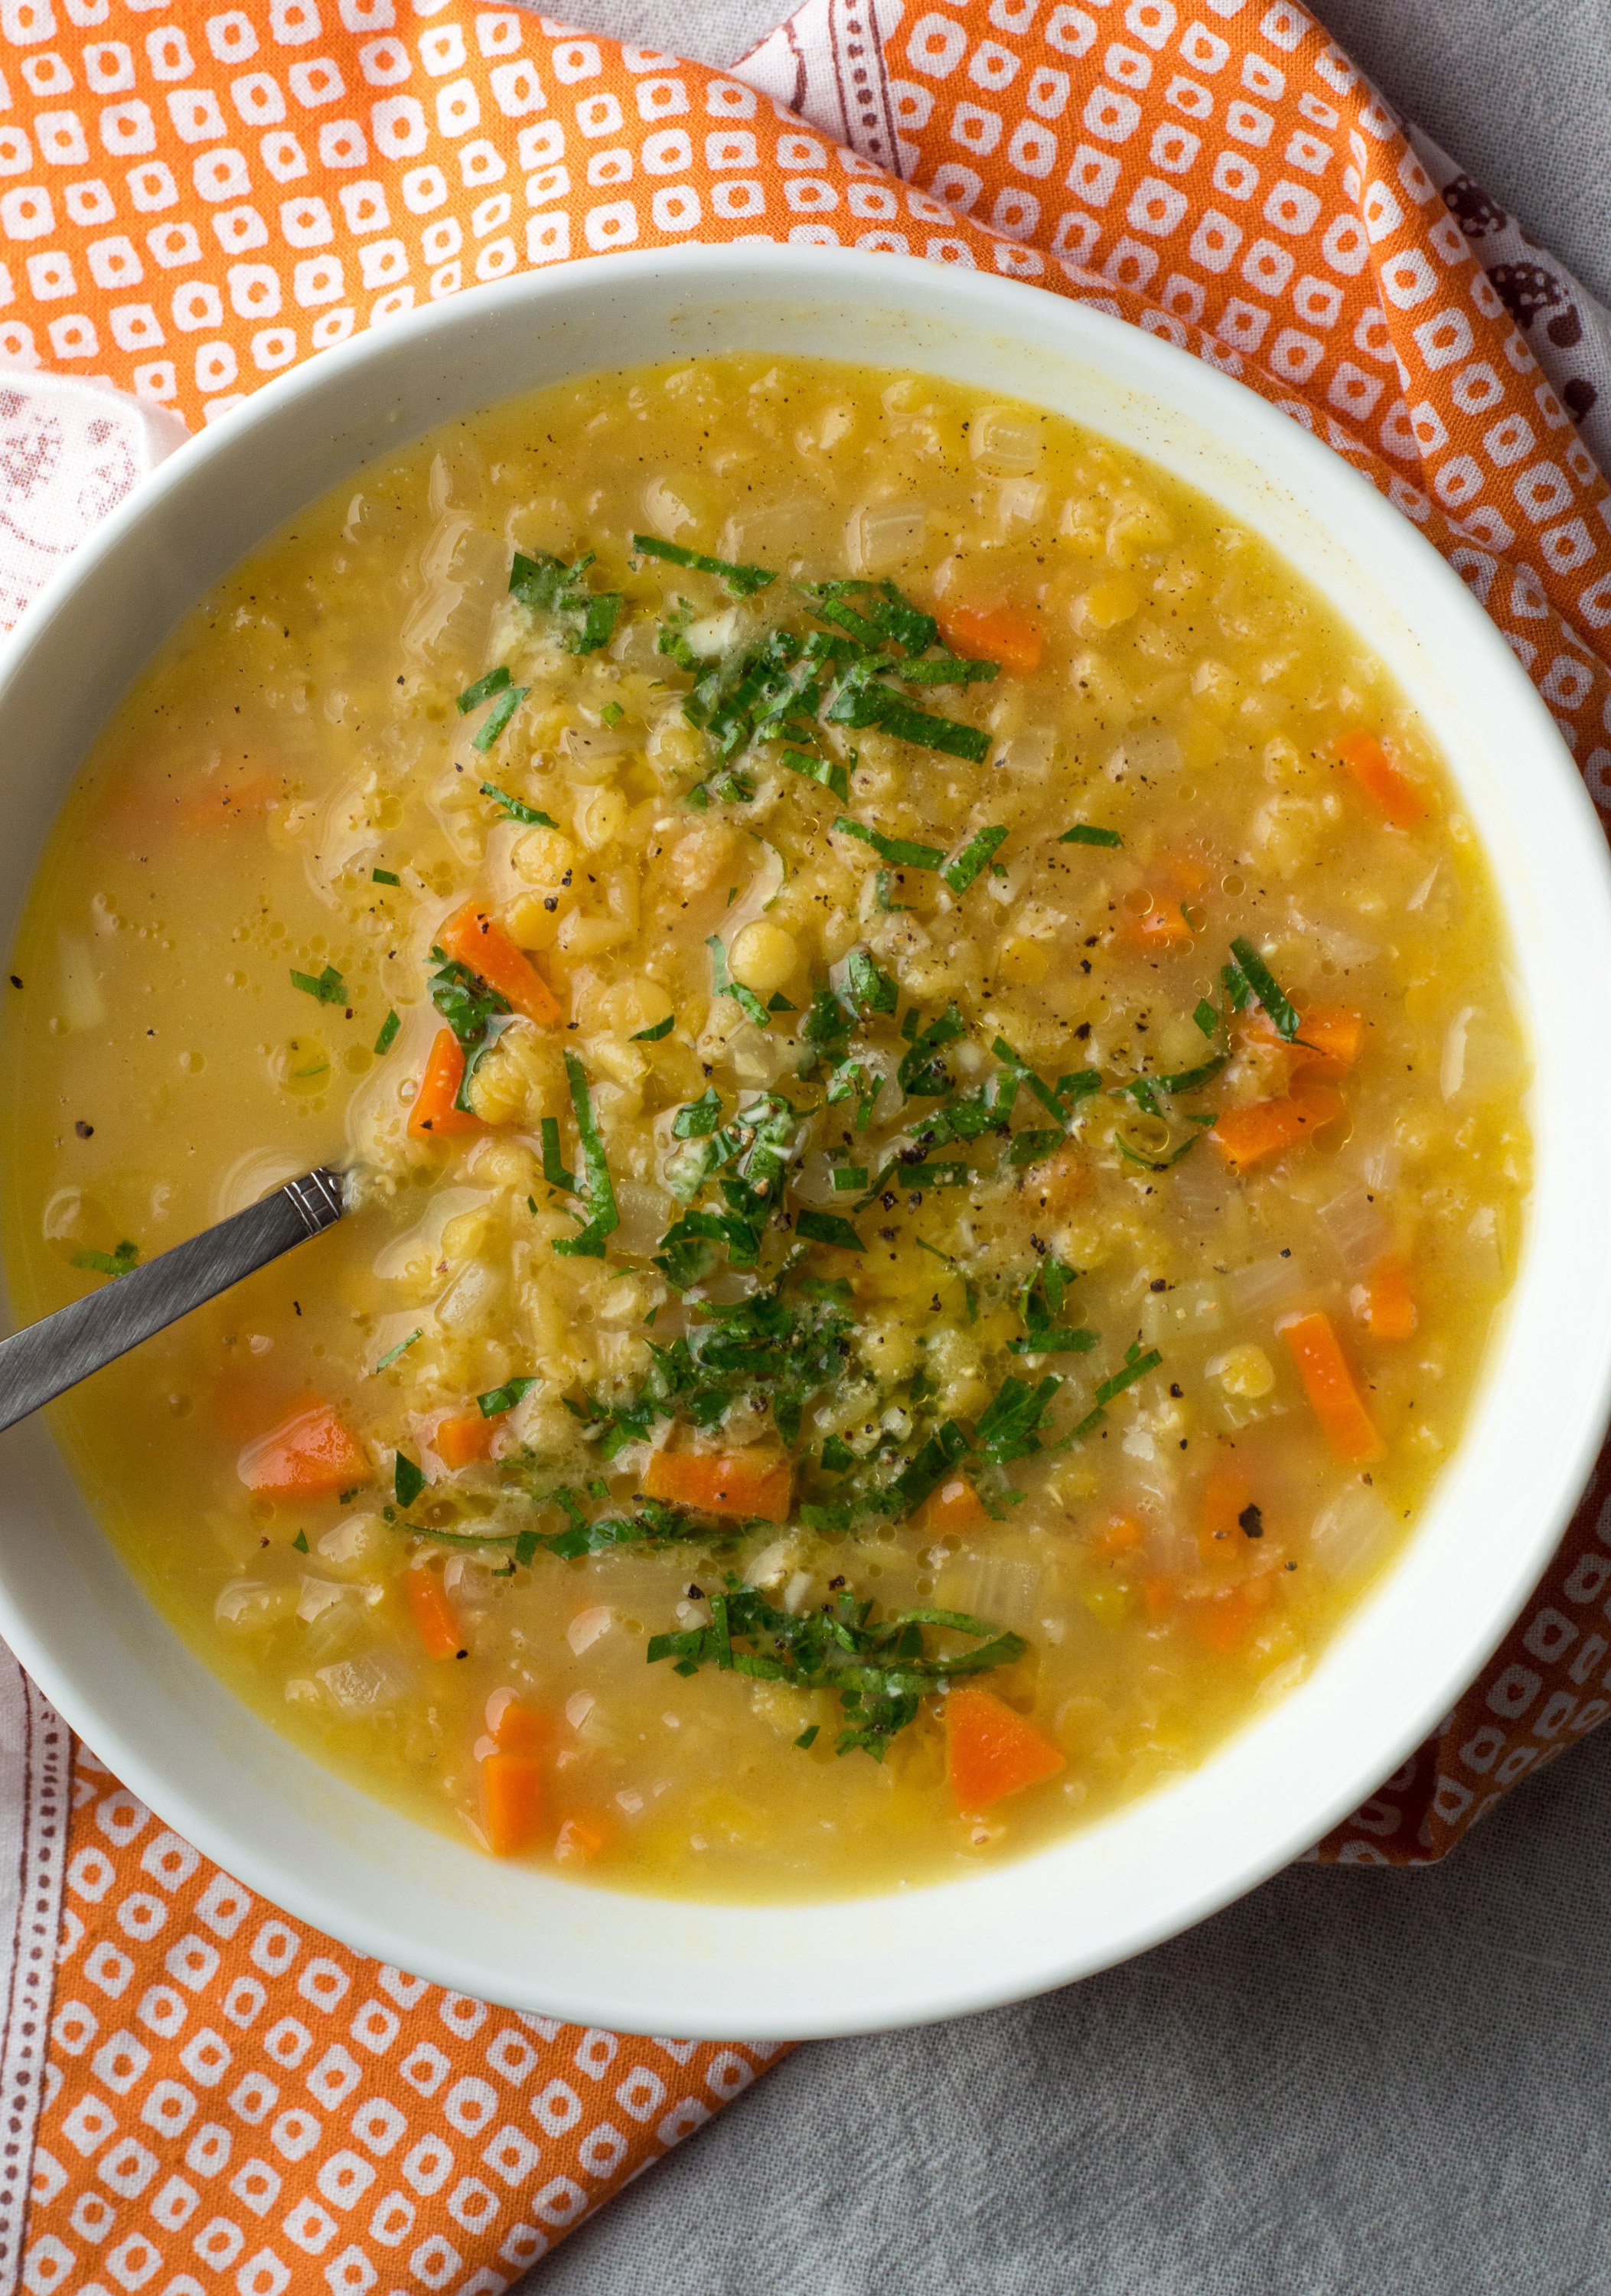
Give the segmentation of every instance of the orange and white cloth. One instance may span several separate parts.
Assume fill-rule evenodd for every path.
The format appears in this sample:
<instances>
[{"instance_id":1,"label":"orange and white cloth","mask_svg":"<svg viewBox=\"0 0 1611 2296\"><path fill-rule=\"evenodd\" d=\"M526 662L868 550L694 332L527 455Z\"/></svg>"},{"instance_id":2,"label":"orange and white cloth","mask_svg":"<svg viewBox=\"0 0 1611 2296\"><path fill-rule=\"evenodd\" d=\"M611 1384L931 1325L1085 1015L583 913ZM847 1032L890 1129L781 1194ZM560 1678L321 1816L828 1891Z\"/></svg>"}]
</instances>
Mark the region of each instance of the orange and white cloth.
<instances>
[{"instance_id":1,"label":"orange and white cloth","mask_svg":"<svg viewBox=\"0 0 1611 2296\"><path fill-rule=\"evenodd\" d=\"M286 365L424 301L584 253L763 237L799 249L844 243L992 270L1106 308L1237 375L1359 466L1463 573L1541 687L1599 803L1611 809L1611 494L1591 447L1611 465L1611 321L1456 167L1396 117L1295 0L814 0L730 73L465 0L0 0L0 623L159 457ZM31 1687L0 1669L0 2071L8 2136L0 2158L0 2290L79 2296L356 2296L427 2290L492 2296L604 2199L745 2086L775 2050L587 2032L448 1994L300 1928L203 1861L79 1748L66 1820L66 1734ZM1605 1458L1554 1563L1514 1634L1432 1741L1314 1854L1357 1863L1439 1857L1500 1792L1611 1712L1611 1462Z\"/></svg>"}]
</instances>

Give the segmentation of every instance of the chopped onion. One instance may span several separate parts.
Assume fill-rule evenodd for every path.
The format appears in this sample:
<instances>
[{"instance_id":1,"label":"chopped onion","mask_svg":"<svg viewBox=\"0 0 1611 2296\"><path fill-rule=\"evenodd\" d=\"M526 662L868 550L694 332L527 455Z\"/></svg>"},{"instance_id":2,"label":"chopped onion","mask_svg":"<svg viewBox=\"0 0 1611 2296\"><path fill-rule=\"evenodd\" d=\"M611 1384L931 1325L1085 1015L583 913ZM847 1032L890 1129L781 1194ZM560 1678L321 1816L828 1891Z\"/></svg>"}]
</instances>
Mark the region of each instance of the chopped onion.
<instances>
[{"instance_id":1,"label":"chopped onion","mask_svg":"<svg viewBox=\"0 0 1611 2296\"><path fill-rule=\"evenodd\" d=\"M1042 422L1011 407L988 407L974 417L970 432L970 449L973 460L991 475L1027 474L1038 469L1042 456L1044 434Z\"/></svg>"},{"instance_id":2,"label":"chopped onion","mask_svg":"<svg viewBox=\"0 0 1611 2296\"><path fill-rule=\"evenodd\" d=\"M1450 1025L1444 1040L1440 1070L1440 1086L1444 1101L1451 1101L1459 1095L1465 1077L1467 1032L1478 1008L1468 1006L1460 1010Z\"/></svg>"},{"instance_id":3,"label":"chopped onion","mask_svg":"<svg viewBox=\"0 0 1611 2296\"><path fill-rule=\"evenodd\" d=\"M573 1653L579 1657L610 1630L614 1622L614 1613L611 1606L600 1604L588 1607L577 1612L571 1620L565 1630L566 1639Z\"/></svg>"},{"instance_id":4,"label":"chopped onion","mask_svg":"<svg viewBox=\"0 0 1611 2296\"><path fill-rule=\"evenodd\" d=\"M1262 1315L1281 1308L1311 1288L1311 1272L1295 1253L1289 1252L1262 1259L1234 1272L1227 1281L1234 1311L1244 1316Z\"/></svg>"},{"instance_id":5,"label":"chopped onion","mask_svg":"<svg viewBox=\"0 0 1611 2296\"><path fill-rule=\"evenodd\" d=\"M1355 1575L1374 1559L1395 1528L1395 1518L1377 1490L1355 1481L1334 1496L1313 1521L1309 1536L1315 1565L1335 1579Z\"/></svg>"},{"instance_id":6,"label":"chopped onion","mask_svg":"<svg viewBox=\"0 0 1611 2296\"><path fill-rule=\"evenodd\" d=\"M1366 1189L1352 1187L1319 1208L1319 1218L1346 1273L1362 1275L1382 1257L1391 1244L1391 1227Z\"/></svg>"},{"instance_id":7,"label":"chopped onion","mask_svg":"<svg viewBox=\"0 0 1611 2296\"><path fill-rule=\"evenodd\" d=\"M1140 1321L1142 1339L1147 1345L1164 1348L1219 1332L1223 1323L1223 1304L1220 1283L1212 1278L1175 1287L1163 1293L1148 1292L1144 1300Z\"/></svg>"},{"instance_id":8,"label":"chopped onion","mask_svg":"<svg viewBox=\"0 0 1611 2296\"><path fill-rule=\"evenodd\" d=\"M957 1609L995 1624L1022 1630L1036 1625L1038 1595L1043 1573L1039 1565L999 1555L981 1558L965 1555L943 1574L943 1607Z\"/></svg>"},{"instance_id":9,"label":"chopped onion","mask_svg":"<svg viewBox=\"0 0 1611 2296\"><path fill-rule=\"evenodd\" d=\"M412 1686L410 1678L399 1664L384 1656L371 1653L318 1669L316 1677L333 1703L343 1711L356 1716L395 1704Z\"/></svg>"},{"instance_id":10,"label":"chopped onion","mask_svg":"<svg viewBox=\"0 0 1611 2296\"><path fill-rule=\"evenodd\" d=\"M922 504L890 503L863 505L852 512L845 525L845 547L853 571L860 575L875 574L900 564L920 545L928 527L928 512Z\"/></svg>"}]
</instances>

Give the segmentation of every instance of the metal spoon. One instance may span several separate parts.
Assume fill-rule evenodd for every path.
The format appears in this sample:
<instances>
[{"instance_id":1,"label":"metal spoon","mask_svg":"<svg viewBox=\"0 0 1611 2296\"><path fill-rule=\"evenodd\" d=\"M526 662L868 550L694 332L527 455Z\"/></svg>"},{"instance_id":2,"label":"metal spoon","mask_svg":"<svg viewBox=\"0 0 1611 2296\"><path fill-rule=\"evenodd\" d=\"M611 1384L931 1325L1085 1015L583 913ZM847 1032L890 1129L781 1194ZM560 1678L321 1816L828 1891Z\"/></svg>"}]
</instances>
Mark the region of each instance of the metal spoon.
<instances>
[{"instance_id":1,"label":"metal spoon","mask_svg":"<svg viewBox=\"0 0 1611 2296\"><path fill-rule=\"evenodd\" d=\"M342 1175L331 1168L321 1168L287 1183L269 1196L0 1342L0 1431L10 1426L198 1306L341 1219L344 1208Z\"/></svg>"}]
</instances>

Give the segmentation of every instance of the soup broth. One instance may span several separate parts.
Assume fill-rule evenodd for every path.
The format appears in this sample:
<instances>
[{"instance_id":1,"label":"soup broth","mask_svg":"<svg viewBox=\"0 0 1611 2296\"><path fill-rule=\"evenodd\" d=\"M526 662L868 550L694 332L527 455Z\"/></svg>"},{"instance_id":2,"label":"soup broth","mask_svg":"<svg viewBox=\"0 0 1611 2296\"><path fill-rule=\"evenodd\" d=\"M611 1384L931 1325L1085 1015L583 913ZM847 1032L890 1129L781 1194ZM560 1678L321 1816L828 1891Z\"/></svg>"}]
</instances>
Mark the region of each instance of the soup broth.
<instances>
[{"instance_id":1,"label":"soup broth","mask_svg":"<svg viewBox=\"0 0 1611 2296\"><path fill-rule=\"evenodd\" d=\"M7 990L7 1250L19 1316L39 1316L323 1160L351 1168L344 1220L66 1398L53 1419L90 1504L148 1594L210 1667L303 1749L429 1824L601 1883L716 1897L840 1895L935 1878L1035 1846L1191 1765L1303 1673L1412 1523L1459 1436L1517 1251L1528 1180L1525 1045L1505 983L1503 923L1459 794L1380 662L1259 538L1153 465L1058 417L916 375L757 356L600 376L497 407L418 440L298 517L186 618L103 732L41 862Z\"/></svg>"}]
</instances>

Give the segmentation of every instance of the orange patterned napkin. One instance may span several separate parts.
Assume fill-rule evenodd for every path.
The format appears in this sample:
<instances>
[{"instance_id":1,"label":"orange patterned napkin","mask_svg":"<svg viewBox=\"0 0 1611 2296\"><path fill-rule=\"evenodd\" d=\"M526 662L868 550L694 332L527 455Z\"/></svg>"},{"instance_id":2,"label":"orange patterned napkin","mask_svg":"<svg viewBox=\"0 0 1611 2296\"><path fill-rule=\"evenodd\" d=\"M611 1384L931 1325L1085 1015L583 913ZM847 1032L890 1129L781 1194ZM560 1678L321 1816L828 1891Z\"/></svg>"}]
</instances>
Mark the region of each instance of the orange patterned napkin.
<instances>
[{"instance_id":1,"label":"orange patterned napkin","mask_svg":"<svg viewBox=\"0 0 1611 2296\"><path fill-rule=\"evenodd\" d=\"M1332 444L1418 523L1477 591L1553 709L1598 800L1611 801L1611 496L1573 419L1601 422L1611 335L1472 184L1426 152L1292 0L997 1L816 0L732 75L470 0L0 0L0 473L17 525L60 479L71 422L100 447L98 509L137 475L141 453L106 451L125 408L64 414L53 375L89 376L199 425L307 354L435 298L582 253L752 238L908 252L1018 277L1115 313L1232 372ZM195 2296L443 2290L490 2296L638 2169L700 2123L776 2052L591 2033L497 2010L367 1962L248 1898L80 1751L23 2281L29 2291ZM1606 1716L1606 1642L1594 1611L1611 1572L1606 1462L1526 1617L1437 1736L1316 1854L1409 1863L1440 1855L1502 1790ZM1534 324L1563 390L1541 374L1525 333Z\"/></svg>"}]
</instances>

